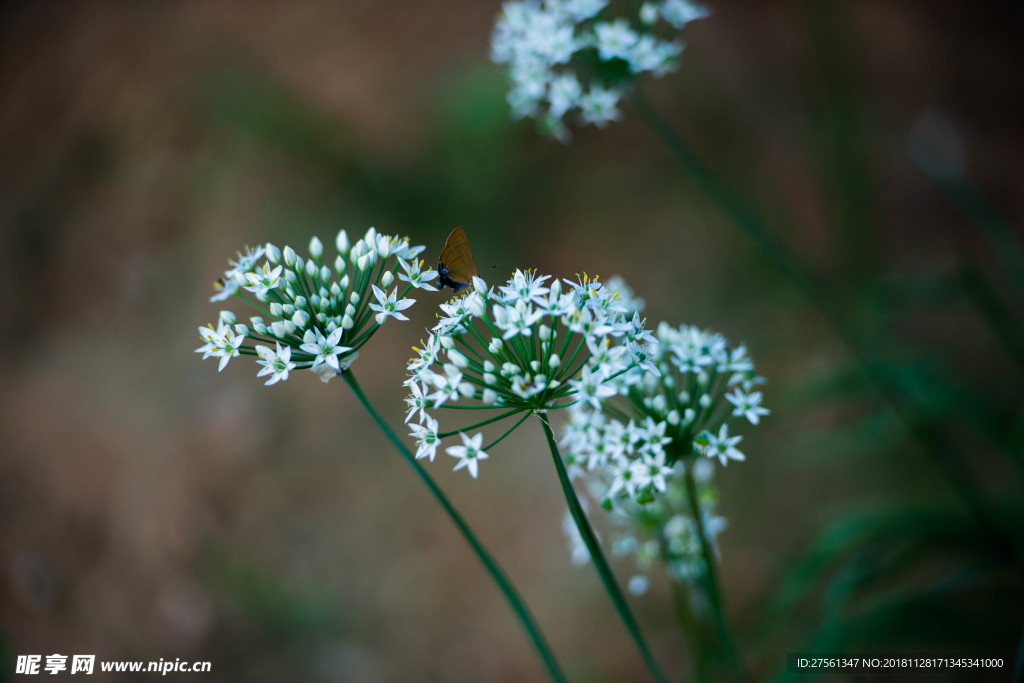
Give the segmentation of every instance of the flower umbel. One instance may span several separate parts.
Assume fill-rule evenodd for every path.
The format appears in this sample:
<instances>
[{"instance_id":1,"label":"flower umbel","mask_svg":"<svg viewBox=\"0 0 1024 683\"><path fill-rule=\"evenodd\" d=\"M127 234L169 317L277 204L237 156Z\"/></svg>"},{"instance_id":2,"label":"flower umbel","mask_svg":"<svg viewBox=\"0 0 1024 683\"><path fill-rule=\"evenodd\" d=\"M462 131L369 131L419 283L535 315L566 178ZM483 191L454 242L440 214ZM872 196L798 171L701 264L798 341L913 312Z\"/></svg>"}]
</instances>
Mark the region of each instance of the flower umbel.
<instances>
[{"instance_id":1,"label":"flower umbel","mask_svg":"<svg viewBox=\"0 0 1024 683\"><path fill-rule=\"evenodd\" d=\"M607 16L608 0L520 0L505 3L492 35L492 60L506 65L510 84L508 100L515 118L534 117L542 130L565 143L569 136L564 117L572 113L581 123L602 126L621 117L617 106L624 90L641 74L650 73L657 77L675 69L684 44L658 36L679 30L691 21L708 16L711 12L688 0L667 0L644 3L632 18ZM586 72L582 67L583 63L591 66ZM598 68L591 68L595 60Z\"/></svg>"},{"instance_id":2,"label":"flower umbel","mask_svg":"<svg viewBox=\"0 0 1024 683\"><path fill-rule=\"evenodd\" d=\"M743 437L729 433L739 419L755 424L769 411L761 406L762 394L751 389L764 380L754 373L753 364L744 346L731 347L723 336L688 326L676 328L660 323L652 359L660 374L631 369L609 382L617 389L611 395L593 395L572 405L562 440L570 473L583 480L585 489L611 514L613 554L633 556L641 575L657 560L664 560L671 577L685 580L702 574L705 567L698 529L702 527L706 542L714 552L716 535L725 527L725 520L713 512L718 497L712 482L714 458L724 466L731 460L745 459L737 446ZM621 298L637 308L643 305L626 291ZM700 525L694 522L699 509Z\"/></svg>"},{"instance_id":3,"label":"flower umbel","mask_svg":"<svg viewBox=\"0 0 1024 683\"><path fill-rule=\"evenodd\" d=\"M417 419L412 431L423 453L434 454L437 444L424 441L427 434L438 440L461 432L464 444L447 448L448 453L460 459L455 469L465 468L476 478L480 459L509 432L485 447L479 432L470 438L465 433L519 413L525 413L516 426L530 414L565 407L576 401L591 401L617 392L610 383L618 376L649 361L653 353L635 327L643 321L626 318L626 308L619 305L614 291L585 276L576 281L561 281L527 271L516 271L506 285L491 289L477 276L466 294L440 306L442 312L429 337L409 363L408 420ZM500 415L442 434L424 428L434 424L432 412L443 409L474 410L503 410Z\"/></svg>"},{"instance_id":4,"label":"flower umbel","mask_svg":"<svg viewBox=\"0 0 1024 683\"><path fill-rule=\"evenodd\" d=\"M571 419L561 440L574 473L591 472L607 480L605 507L614 506L623 494L644 504L665 490L665 477L681 459L701 455L719 459L724 466L728 461L745 459L736 446L743 437L729 434L730 423L741 418L755 424L769 411L761 406L762 394L751 389L764 380L754 374L753 365L743 345L731 349L723 336L687 326L675 328L661 322L656 333L658 344L652 346L652 360L660 374L631 369L596 391L581 390L581 399L570 408Z\"/></svg>"},{"instance_id":5,"label":"flower umbel","mask_svg":"<svg viewBox=\"0 0 1024 683\"><path fill-rule=\"evenodd\" d=\"M346 370L375 331L389 318L408 320L401 312L416 301L405 296L413 288L434 290L429 283L437 276L434 270L423 270L422 262L415 258L424 248L410 245L408 239L380 234L372 228L352 244L344 229L334 239L338 254L332 263L325 262L322 242L314 236L309 243L309 258L300 257L290 246L279 249L272 244L246 249L218 281L212 301L222 301L235 295L262 313L249 319L249 324L239 323L233 312L222 311L216 329L212 325L198 328L204 345L197 350L205 357L220 357L219 370L223 369L231 358L241 355L256 355L262 368L257 376L271 375L267 385L286 380L293 369L312 369L325 381ZM395 282L396 275L406 284L386 292Z\"/></svg>"}]
</instances>

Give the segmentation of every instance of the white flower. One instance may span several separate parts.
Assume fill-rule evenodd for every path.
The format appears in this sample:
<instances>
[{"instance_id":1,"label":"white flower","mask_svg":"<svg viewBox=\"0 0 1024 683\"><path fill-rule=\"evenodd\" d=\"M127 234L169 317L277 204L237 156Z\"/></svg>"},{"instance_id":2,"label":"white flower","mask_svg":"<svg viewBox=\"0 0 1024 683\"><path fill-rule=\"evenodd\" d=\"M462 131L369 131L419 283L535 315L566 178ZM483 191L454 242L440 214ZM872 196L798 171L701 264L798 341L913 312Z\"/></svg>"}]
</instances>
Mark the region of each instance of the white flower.
<instances>
[{"instance_id":1,"label":"white flower","mask_svg":"<svg viewBox=\"0 0 1024 683\"><path fill-rule=\"evenodd\" d=\"M589 404L596 409L600 409L602 399L615 395L617 391L613 387L603 383L601 375L595 374L590 367L584 367L580 379L570 381L570 385L576 389L578 401Z\"/></svg>"},{"instance_id":2,"label":"white flower","mask_svg":"<svg viewBox=\"0 0 1024 683\"><path fill-rule=\"evenodd\" d=\"M656 456L646 459L643 464L644 474L644 479L659 492L664 492L667 487L666 479L672 472L672 468L665 465L665 452L660 452Z\"/></svg>"},{"instance_id":3,"label":"white flower","mask_svg":"<svg viewBox=\"0 0 1024 683\"><path fill-rule=\"evenodd\" d=\"M606 494L607 498L612 499L622 491L631 499L636 497L640 477L644 476L643 469L635 462L623 456L608 463L608 467L612 475L612 482Z\"/></svg>"},{"instance_id":4,"label":"white flower","mask_svg":"<svg viewBox=\"0 0 1024 683\"><path fill-rule=\"evenodd\" d=\"M533 326L544 314L540 311L532 311L529 305L520 301L512 305L495 305L493 309L494 325L504 331L502 338L507 340L518 335L531 336L533 332Z\"/></svg>"},{"instance_id":5,"label":"white flower","mask_svg":"<svg viewBox=\"0 0 1024 683\"><path fill-rule=\"evenodd\" d=\"M430 400L434 402L436 408L449 401L457 401L460 395L460 387L462 384L462 373L452 366L445 366L445 374L432 373L424 379L429 379L438 390L429 396Z\"/></svg>"},{"instance_id":6,"label":"white flower","mask_svg":"<svg viewBox=\"0 0 1024 683\"><path fill-rule=\"evenodd\" d=\"M267 251L263 245L252 248L247 246L244 253L239 253L237 261L228 261L232 268L227 272L235 274L242 274L250 270L254 269L257 262Z\"/></svg>"},{"instance_id":7,"label":"white flower","mask_svg":"<svg viewBox=\"0 0 1024 683\"><path fill-rule=\"evenodd\" d=\"M405 383L410 387L411 395L405 399L406 402L409 407L405 421L407 424L418 412L420 423L427 417L425 410L430 404L429 397L425 394L421 385L418 381L414 381Z\"/></svg>"},{"instance_id":8,"label":"white flower","mask_svg":"<svg viewBox=\"0 0 1024 683\"><path fill-rule=\"evenodd\" d=\"M488 459L488 455L481 449L482 437L482 433L478 433L471 437L467 437L465 433L460 433L463 443L462 445L451 446L446 449L447 454L460 460L455 466L453 470L458 470L462 468L467 468L472 477L476 479L478 472L478 460Z\"/></svg>"},{"instance_id":9,"label":"white flower","mask_svg":"<svg viewBox=\"0 0 1024 683\"><path fill-rule=\"evenodd\" d=\"M266 346L257 346L256 350L260 359L256 362L265 367L257 374L258 378L271 373L272 377L264 384L271 385L288 378L289 371L296 367L295 363L290 361L292 347L281 347L280 343L276 343L276 351Z\"/></svg>"},{"instance_id":10,"label":"white flower","mask_svg":"<svg viewBox=\"0 0 1024 683\"><path fill-rule=\"evenodd\" d=\"M535 273L531 271L524 272L517 269L508 284L499 288L504 295L506 303L520 303L531 306L535 304L542 305L548 290L542 283L551 276L543 276L537 277Z\"/></svg>"},{"instance_id":11,"label":"white flower","mask_svg":"<svg viewBox=\"0 0 1024 683\"><path fill-rule=\"evenodd\" d=\"M198 327L199 335L205 344L194 351L197 353L203 353L203 359L213 356L217 348L224 344L223 340L228 330L227 325L220 325L218 329L214 329L211 325Z\"/></svg>"},{"instance_id":12,"label":"white flower","mask_svg":"<svg viewBox=\"0 0 1024 683\"><path fill-rule=\"evenodd\" d=\"M261 271L244 273L249 284L244 288L256 294L259 299L264 300L269 290L277 288L280 282L280 277L282 270L282 266L278 266L271 270L267 264L263 264Z\"/></svg>"},{"instance_id":13,"label":"white flower","mask_svg":"<svg viewBox=\"0 0 1024 683\"><path fill-rule=\"evenodd\" d=\"M422 270L423 262L420 260L415 260L408 262L399 256L398 260L403 272L399 275L399 279L410 283L413 287L429 291L437 291L435 286L428 284L437 277L437 272L431 269L424 271Z\"/></svg>"},{"instance_id":14,"label":"white flower","mask_svg":"<svg viewBox=\"0 0 1024 683\"><path fill-rule=\"evenodd\" d=\"M581 117L582 122L586 124L591 123L599 127L603 127L608 123L620 119L621 115L617 108L620 97L619 91L612 89L607 89L595 85L580 99Z\"/></svg>"},{"instance_id":15,"label":"white flower","mask_svg":"<svg viewBox=\"0 0 1024 683\"><path fill-rule=\"evenodd\" d=\"M410 425L411 430L410 435L414 437L417 443L416 459L420 459L426 457L433 461L436 455L436 451L441 441L438 435L438 421L426 415L423 424L418 424Z\"/></svg>"},{"instance_id":16,"label":"white flower","mask_svg":"<svg viewBox=\"0 0 1024 683\"><path fill-rule=\"evenodd\" d=\"M218 372L222 371L232 357L238 357L245 338L245 334L235 334L229 325L220 325L216 331L211 327L199 327L200 335L206 343L195 351L204 353L203 358L214 357L220 358Z\"/></svg>"},{"instance_id":17,"label":"white flower","mask_svg":"<svg viewBox=\"0 0 1024 683\"><path fill-rule=\"evenodd\" d=\"M369 304L369 308L377 312L375 319L379 326L389 317L393 317L399 320L408 320L408 317L399 312L406 309L416 302L412 299L407 299L397 300L397 290L393 290L389 295L385 295L383 291L374 284L372 288L374 294L378 301L377 304Z\"/></svg>"},{"instance_id":18,"label":"white flower","mask_svg":"<svg viewBox=\"0 0 1024 683\"><path fill-rule=\"evenodd\" d=\"M742 436L734 436L730 437L728 434L728 425L722 424L717 436L707 432L706 437L708 442L704 452L709 457L717 457L723 466L726 465L729 459L740 461L745 460L745 456L740 451L735 448L735 444L742 440Z\"/></svg>"},{"instance_id":19,"label":"white flower","mask_svg":"<svg viewBox=\"0 0 1024 683\"><path fill-rule=\"evenodd\" d=\"M240 283L233 277L224 277L213 284L216 292L209 300L211 302L218 302L226 300L237 293L240 287Z\"/></svg>"},{"instance_id":20,"label":"white flower","mask_svg":"<svg viewBox=\"0 0 1024 683\"><path fill-rule=\"evenodd\" d=\"M624 58L629 62L631 70L635 73L650 72L656 77L662 76L676 68L678 57L683 49L683 44L658 40L649 35L644 35L635 42L632 48Z\"/></svg>"},{"instance_id":21,"label":"white flower","mask_svg":"<svg viewBox=\"0 0 1024 683\"><path fill-rule=\"evenodd\" d=\"M735 416L744 416L754 425L759 423L760 415L767 415L770 411L760 405L762 398L762 392L753 392L749 394L744 394L738 386L732 394L727 394L726 399L736 407L732 414Z\"/></svg>"},{"instance_id":22,"label":"white flower","mask_svg":"<svg viewBox=\"0 0 1024 683\"><path fill-rule=\"evenodd\" d=\"M601 59L608 60L618 58L628 60L633 46L639 39L638 34L630 28L629 23L624 19L619 18L610 23L601 22L595 25L598 52Z\"/></svg>"},{"instance_id":23,"label":"white flower","mask_svg":"<svg viewBox=\"0 0 1024 683\"><path fill-rule=\"evenodd\" d=\"M556 77L551 81L548 89L549 113L553 118L560 119L567 112L578 105L579 99L582 93L581 85L574 74L566 74Z\"/></svg>"},{"instance_id":24,"label":"white flower","mask_svg":"<svg viewBox=\"0 0 1024 683\"><path fill-rule=\"evenodd\" d=\"M304 343L299 348L303 351L315 356L311 367L314 369L323 364L340 374L342 369L337 356L353 349L352 348L338 345L344 330L340 327L325 338L319 330L307 330L303 339Z\"/></svg>"}]
</instances>

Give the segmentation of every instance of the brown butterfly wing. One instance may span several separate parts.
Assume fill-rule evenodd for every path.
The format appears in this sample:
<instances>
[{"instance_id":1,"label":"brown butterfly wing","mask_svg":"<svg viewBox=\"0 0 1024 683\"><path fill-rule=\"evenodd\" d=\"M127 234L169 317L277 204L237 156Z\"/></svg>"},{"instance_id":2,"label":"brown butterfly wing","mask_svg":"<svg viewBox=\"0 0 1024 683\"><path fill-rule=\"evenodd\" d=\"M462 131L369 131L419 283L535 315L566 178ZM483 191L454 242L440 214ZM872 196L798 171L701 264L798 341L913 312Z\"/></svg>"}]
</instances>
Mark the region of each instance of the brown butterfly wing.
<instances>
[{"instance_id":1,"label":"brown butterfly wing","mask_svg":"<svg viewBox=\"0 0 1024 683\"><path fill-rule=\"evenodd\" d=\"M451 232L442 251L440 260L448 271L448 277L458 283L470 283L473 276L477 275L477 272L466 234L462 227L458 227Z\"/></svg>"}]
</instances>

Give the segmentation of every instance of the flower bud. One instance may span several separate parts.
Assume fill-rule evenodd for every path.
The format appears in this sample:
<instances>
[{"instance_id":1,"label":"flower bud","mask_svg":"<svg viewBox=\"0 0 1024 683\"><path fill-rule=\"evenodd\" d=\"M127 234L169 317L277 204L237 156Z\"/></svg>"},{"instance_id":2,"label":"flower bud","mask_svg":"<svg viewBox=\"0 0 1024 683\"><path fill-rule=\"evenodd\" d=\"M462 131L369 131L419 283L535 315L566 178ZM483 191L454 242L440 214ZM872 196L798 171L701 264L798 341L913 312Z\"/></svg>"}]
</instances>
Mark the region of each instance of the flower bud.
<instances>
[{"instance_id":1,"label":"flower bud","mask_svg":"<svg viewBox=\"0 0 1024 683\"><path fill-rule=\"evenodd\" d=\"M268 261L274 265L278 265L281 260L281 251L274 245L268 242L265 248Z\"/></svg>"},{"instance_id":2,"label":"flower bud","mask_svg":"<svg viewBox=\"0 0 1024 683\"><path fill-rule=\"evenodd\" d=\"M321 241L315 236L313 236L310 241L309 246L309 252L312 258L317 261L321 258L323 251L323 246Z\"/></svg>"}]
</instances>

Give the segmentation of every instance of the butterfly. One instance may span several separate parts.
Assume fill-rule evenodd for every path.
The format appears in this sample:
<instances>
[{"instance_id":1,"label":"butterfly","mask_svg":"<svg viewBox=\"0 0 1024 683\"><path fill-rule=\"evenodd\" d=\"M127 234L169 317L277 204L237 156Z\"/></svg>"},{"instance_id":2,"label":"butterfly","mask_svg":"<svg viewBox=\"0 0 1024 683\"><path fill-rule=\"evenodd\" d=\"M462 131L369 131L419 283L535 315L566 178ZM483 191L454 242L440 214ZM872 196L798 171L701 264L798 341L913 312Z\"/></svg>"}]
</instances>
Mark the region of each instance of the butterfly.
<instances>
[{"instance_id":1,"label":"butterfly","mask_svg":"<svg viewBox=\"0 0 1024 683\"><path fill-rule=\"evenodd\" d=\"M439 258L438 267L438 277L439 289L450 286L456 294L460 292L468 286L477 272L466 234L462 227L458 227L450 233Z\"/></svg>"}]
</instances>

